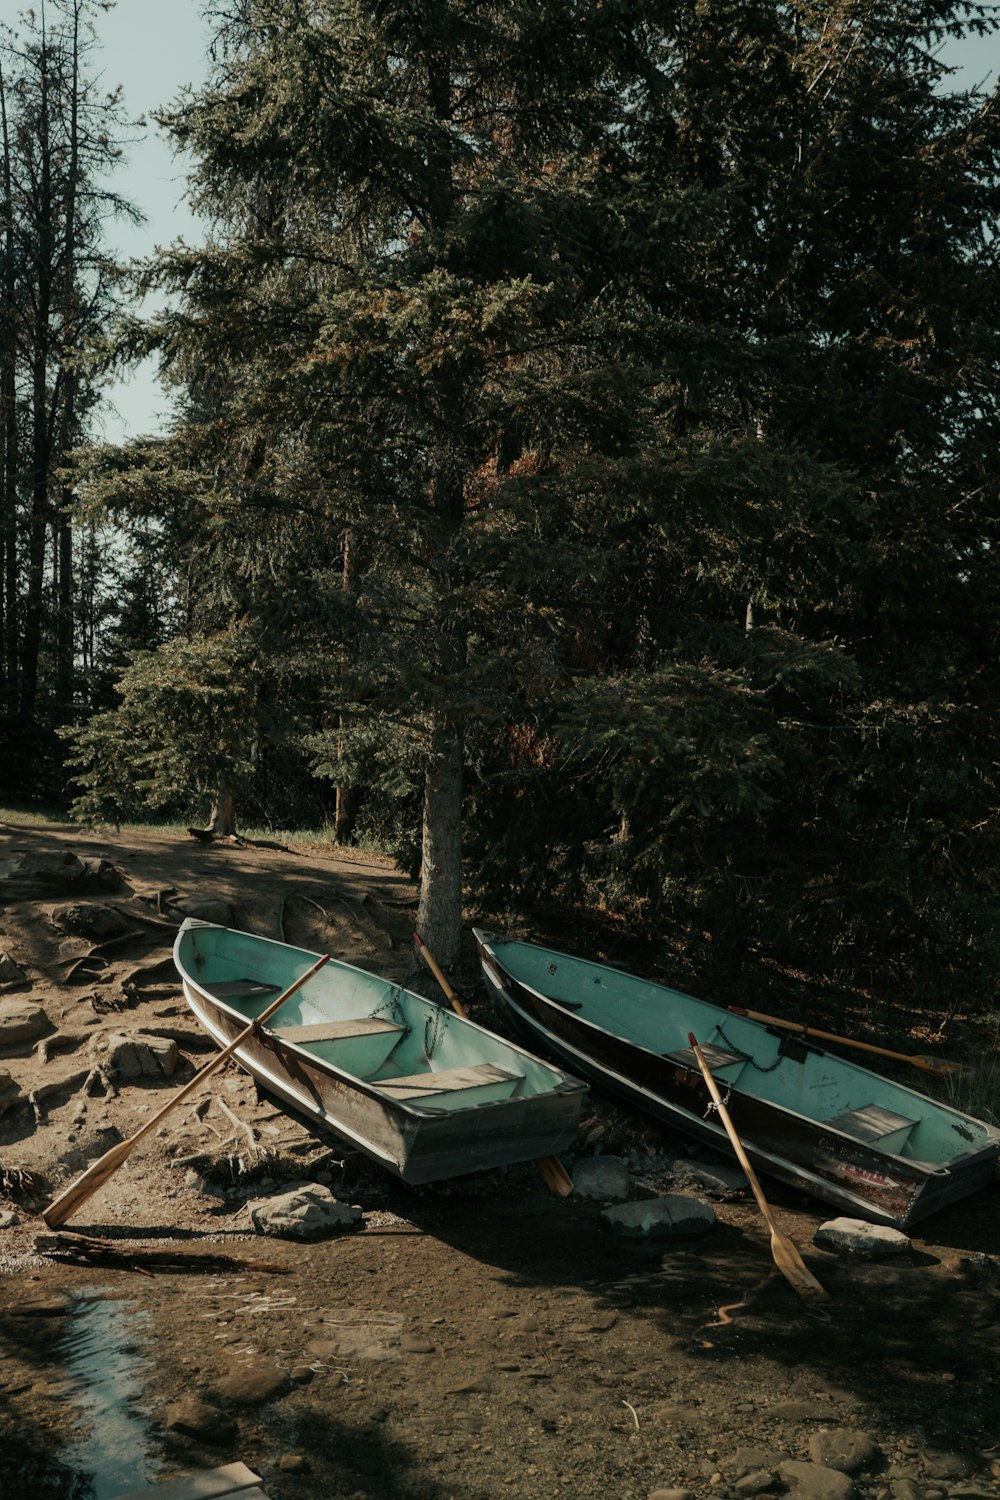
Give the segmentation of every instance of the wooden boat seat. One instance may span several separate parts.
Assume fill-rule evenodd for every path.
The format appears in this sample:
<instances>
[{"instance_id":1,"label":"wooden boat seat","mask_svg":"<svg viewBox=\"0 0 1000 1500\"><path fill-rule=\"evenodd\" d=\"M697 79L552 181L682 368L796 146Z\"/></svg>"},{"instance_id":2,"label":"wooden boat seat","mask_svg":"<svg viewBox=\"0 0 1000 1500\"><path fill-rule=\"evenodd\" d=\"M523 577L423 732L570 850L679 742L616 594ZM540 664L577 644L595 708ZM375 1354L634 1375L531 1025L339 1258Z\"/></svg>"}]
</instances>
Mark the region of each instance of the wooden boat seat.
<instances>
[{"instance_id":1,"label":"wooden boat seat","mask_svg":"<svg viewBox=\"0 0 1000 1500\"><path fill-rule=\"evenodd\" d=\"M248 979L207 984L203 987L215 998L223 1000L234 1000L276 997L281 991L281 986Z\"/></svg>"},{"instance_id":2,"label":"wooden boat seat","mask_svg":"<svg viewBox=\"0 0 1000 1500\"><path fill-rule=\"evenodd\" d=\"M282 1039L298 1043L310 1043L386 1033L403 1033L405 1028L384 1018L368 1017L360 1017L337 1021L329 1021L308 1025L282 1026L280 1022L273 1027Z\"/></svg>"},{"instance_id":3,"label":"wooden boat seat","mask_svg":"<svg viewBox=\"0 0 1000 1500\"><path fill-rule=\"evenodd\" d=\"M736 1065L745 1063L747 1059L745 1055L736 1053L712 1044L702 1043L699 1048L713 1074ZM688 1068L698 1071L698 1063L691 1046L664 1054L666 1058Z\"/></svg>"},{"instance_id":4,"label":"wooden boat seat","mask_svg":"<svg viewBox=\"0 0 1000 1500\"><path fill-rule=\"evenodd\" d=\"M398 1100L416 1100L459 1093L466 1094L473 1089L487 1090L489 1098L509 1097L524 1075L487 1063L434 1072L430 1071L403 1077L370 1080L380 1089Z\"/></svg>"},{"instance_id":5,"label":"wooden boat seat","mask_svg":"<svg viewBox=\"0 0 1000 1500\"><path fill-rule=\"evenodd\" d=\"M881 1149L894 1153L901 1149L917 1121L895 1113L879 1105L870 1104L829 1119L825 1123L865 1144L876 1145Z\"/></svg>"},{"instance_id":6,"label":"wooden boat seat","mask_svg":"<svg viewBox=\"0 0 1000 1500\"><path fill-rule=\"evenodd\" d=\"M392 1051L407 1033L406 1027L383 1017L364 1016L299 1025L280 1025L280 1011L278 1023L274 1028L275 1035L282 1040L305 1047L313 1056L356 1077L369 1077L385 1065Z\"/></svg>"}]
</instances>

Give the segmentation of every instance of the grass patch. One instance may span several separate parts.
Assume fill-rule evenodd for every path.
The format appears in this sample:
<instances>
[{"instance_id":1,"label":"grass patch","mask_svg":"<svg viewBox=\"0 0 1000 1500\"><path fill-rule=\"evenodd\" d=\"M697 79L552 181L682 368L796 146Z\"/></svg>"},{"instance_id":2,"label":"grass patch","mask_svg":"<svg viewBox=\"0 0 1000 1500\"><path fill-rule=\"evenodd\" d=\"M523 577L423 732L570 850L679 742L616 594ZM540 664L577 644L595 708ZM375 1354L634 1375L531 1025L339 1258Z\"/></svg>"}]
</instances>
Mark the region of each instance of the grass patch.
<instances>
[{"instance_id":1,"label":"grass patch","mask_svg":"<svg viewBox=\"0 0 1000 1500\"><path fill-rule=\"evenodd\" d=\"M962 1072L947 1079L948 1104L977 1119L995 1126L1000 1126L1000 1012L991 1012L981 1019L982 1038L974 1060L963 1062Z\"/></svg>"}]
</instances>

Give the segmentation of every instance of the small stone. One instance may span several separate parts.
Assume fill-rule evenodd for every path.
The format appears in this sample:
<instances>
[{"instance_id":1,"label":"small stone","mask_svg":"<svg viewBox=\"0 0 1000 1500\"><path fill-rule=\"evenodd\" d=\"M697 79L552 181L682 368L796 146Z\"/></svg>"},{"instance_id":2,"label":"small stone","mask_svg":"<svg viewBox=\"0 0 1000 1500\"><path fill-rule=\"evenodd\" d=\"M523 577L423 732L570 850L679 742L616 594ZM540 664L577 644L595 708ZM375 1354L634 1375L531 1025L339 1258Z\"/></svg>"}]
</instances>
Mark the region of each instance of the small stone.
<instances>
[{"instance_id":1,"label":"small stone","mask_svg":"<svg viewBox=\"0 0 1000 1500\"><path fill-rule=\"evenodd\" d=\"M797 1460L788 1460L779 1466L779 1476L791 1490L791 1500L852 1500L854 1489L852 1480L840 1471Z\"/></svg>"},{"instance_id":2,"label":"small stone","mask_svg":"<svg viewBox=\"0 0 1000 1500\"><path fill-rule=\"evenodd\" d=\"M648 1500L694 1500L694 1492L685 1488L658 1488L649 1493Z\"/></svg>"},{"instance_id":3,"label":"small stone","mask_svg":"<svg viewBox=\"0 0 1000 1500\"><path fill-rule=\"evenodd\" d=\"M280 1456L279 1463L279 1469L286 1473L309 1473L310 1466L308 1461L304 1456L296 1454L289 1454Z\"/></svg>"},{"instance_id":4,"label":"small stone","mask_svg":"<svg viewBox=\"0 0 1000 1500\"><path fill-rule=\"evenodd\" d=\"M714 1209L708 1204L699 1199L676 1195L635 1202L604 1210L601 1217L614 1233L627 1238L671 1238L704 1233L714 1225L716 1220Z\"/></svg>"},{"instance_id":5,"label":"small stone","mask_svg":"<svg viewBox=\"0 0 1000 1500\"><path fill-rule=\"evenodd\" d=\"M231 906L225 900L212 896L195 896L178 900L171 900L169 904L172 911L211 923L227 927L232 926L234 914Z\"/></svg>"},{"instance_id":6,"label":"small stone","mask_svg":"<svg viewBox=\"0 0 1000 1500\"><path fill-rule=\"evenodd\" d=\"M818 1247L827 1249L839 1254L854 1255L866 1259L877 1259L906 1253L911 1247L911 1241L906 1235L895 1229L844 1217L823 1223L814 1233L813 1241Z\"/></svg>"},{"instance_id":7,"label":"small stone","mask_svg":"<svg viewBox=\"0 0 1000 1500\"><path fill-rule=\"evenodd\" d=\"M122 1033L103 1033L91 1038L88 1044L88 1053L103 1058L103 1065L116 1075L123 1078L154 1077L170 1077L175 1070L179 1055L177 1043L171 1039L152 1036L132 1036Z\"/></svg>"},{"instance_id":8,"label":"small stone","mask_svg":"<svg viewBox=\"0 0 1000 1500\"><path fill-rule=\"evenodd\" d=\"M24 971L8 952L4 951L0 953L0 987L14 987L27 983L27 977Z\"/></svg>"},{"instance_id":9,"label":"small stone","mask_svg":"<svg viewBox=\"0 0 1000 1500\"><path fill-rule=\"evenodd\" d=\"M971 1460L964 1455L935 1450L928 1450L923 1455L924 1472L927 1477L938 1480L949 1480L966 1478L972 1473L974 1466Z\"/></svg>"},{"instance_id":10,"label":"small stone","mask_svg":"<svg viewBox=\"0 0 1000 1500\"><path fill-rule=\"evenodd\" d=\"M773 1488L777 1477L775 1469L765 1469L749 1473L737 1480L734 1487L738 1496L755 1496L763 1494Z\"/></svg>"},{"instance_id":11,"label":"small stone","mask_svg":"<svg viewBox=\"0 0 1000 1500\"><path fill-rule=\"evenodd\" d=\"M289 1373L289 1378L298 1385L302 1385L307 1384L313 1380L315 1376L315 1371L311 1365L303 1364L293 1366Z\"/></svg>"},{"instance_id":12,"label":"small stone","mask_svg":"<svg viewBox=\"0 0 1000 1500\"><path fill-rule=\"evenodd\" d=\"M255 1361L254 1365L233 1366L227 1375L216 1383L216 1393L224 1402L247 1406L259 1406L285 1393L290 1385L287 1376L275 1366Z\"/></svg>"},{"instance_id":13,"label":"small stone","mask_svg":"<svg viewBox=\"0 0 1000 1500\"><path fill-rule=\"evenodd\" d=\"M29 1041L33 1041L49 1030L50 1024L47 1016L42 1008L25 1000L12 999L0 1001L0 1047L16 1046Z\"/></svg>"},{"instance_id":14,"label":"small stone","mask_svg":"<svg viewBox=\"0 0 1000 1500\"><path fill-rule=\"evenodd\" d=\"M419 1334L403 1333L400 1338L400 1347L404 1352L414 1354L435 1354L437 1345Z\"/></svg>"},{"instance_id":15,"label":"small stone","mask_svg":"<svg viewBox=\"0 0 1000 1500\"><path fill-rule=\"evenodd\" d=\"M0 1230L8 1229L14 1227L20 1222L18 1216L14 1211L0 1211Z\"/></svg>"},{"instance_id":16,"label":"small stone","mask_svg":"<svg viewBox=\"0 0 1000 1500\"><path fill-rule=\"evenodd\" d=\"M747 1193L749 1189L749 1182L745 1174L739 1167L726 1164L708 1164L690 1160L674 1162L671 1174L673 1182L678 1186L695 1186L715 1197L724 1199Z\"/></svg>"},{"instance_id":17,"label":"small stone","mask_svg":"<svg viewBox=\"0 0 1000 1500\"><path fill-rule=\"evenodd\" d=\"M573 1166L573 1195L589 1200L616 1203L622 1203L628 1198L630 1189L630 1177L623 1159L611 1156L578 1159Z\"/></svg>"},{"instance_id":18,"label":"small stone","mask_svg":"<svg viewBox=\"0 0 1000 1500\"><path fill-rule=\"evenodd\" d=\"M843 1428L822 1431L811 1436L808 1443L809 1455L816 1464L837 1470L846 1474L854 1474L873 1465L881 1456L880 1450L865 1433Z\"/></svg>"},{"instance_id":19,"label":"small stone","mask_svg":"<svg viewBox=\"0 0 1000 1500\"><path fill-rule=\"evenodd\" d=\"M236 1430L236 1423L218 1407L194 1397L187 1397L166 1406L164 1417L165 1423L168 1428L207 1443L221 1443L232 1437Z\"/></svg>"},{"instance_id":20,"label":"small stone","mask_svg":"<svg viewBox=\"0 0 1000 1500\"><path fill-rule=\"evenodd\" d=\"M326 1187L310 1182L301 1182L272 1197L253 1200L247 1205L252 1225L261 1233L291 1239L316 1240L357 1227L362 1221L361 1207L340 1203Z\"/></svg>"}]
</instances>

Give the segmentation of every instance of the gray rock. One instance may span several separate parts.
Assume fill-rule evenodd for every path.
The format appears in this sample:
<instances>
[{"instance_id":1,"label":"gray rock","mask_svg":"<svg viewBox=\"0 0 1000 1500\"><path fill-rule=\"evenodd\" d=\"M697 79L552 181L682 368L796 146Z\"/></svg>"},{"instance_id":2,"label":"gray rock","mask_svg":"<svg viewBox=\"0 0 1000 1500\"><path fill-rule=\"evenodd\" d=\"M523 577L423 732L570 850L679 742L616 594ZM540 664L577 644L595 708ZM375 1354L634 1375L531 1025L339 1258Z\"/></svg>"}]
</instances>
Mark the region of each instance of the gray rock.
<instances>
[{"instance_id":1,"label":"gray rock","mask_svg":"<svg viewBox=\"0 0 1000 1500\"><path fill-rule=\"evenodd\" d=\"M263 1361L256 1361L252 1364L237 1365L231 1368L225 1377L216 1382L214 1392L224 1403L242 1406L260 1406L286 1393L291 1387L291 1379L275 1366Z\"/></svg>"},{"instance_id":2,"label":"gray rock","mask_svg":"<svg viewBox=\"0 0 1000 1500\"><path fill-rule=\"evenodd\" d=\"M8 952L2 951L0 955L0 985L4 988L10 988L27 983L27 977L24 971Z\"/></svg>"},{"instance_id":3,"label":"gray rock","mask_svg":"<svg viewBox=\"0 0 1000 1500\"><path fill-rule=\"evenodd\" d=\"M574 1162L572 1174L574 1194L582 1198L604 1202L621 1203L628 1199L630 1188L630 1177L623 1160L615 1156L582 1158Z\"/></svg>"},{"instance_id":4,"label":"gray rock","mask_svg":"<svg viewBox=\"0 0 1000 1500\"><path fill-rule=\"evenodd\" d=\"M20 1087L12 1075L0 1069L0 1113L23 1102L23 1098Z\"/></svg>"},{"instance_id":5,"label":"gray rock","mask_svg":"<svg viewBox=\"0 0 1000 1500\"><path fill-rule=\"evenodd\" d=\"M923 1455L923 1463L925 1475L936 1480L950 1480L966 1478L973 1472L974 1466L972 1460L965 1455L937 1450L926 1450Z\"/></svg>"},{"instance_id":6,"label":"gray rock","mask_svg":"<svg viewBox=\"0 0 1000 1500\"><path fill-rule=\"evenodd\" d=\"M840 1471L802 1461L789 1460L779 1465L779 1477L790 1488L790 1500L851 1500L855 1492L852 1480Z\"/></svg>"},{"instance_id":7,"label":"gray rock","mask_svg":"<svg viewBox=\"0 0 1000 1500\"><path fill-rule=\"evenodd\" d=\"M92 1037L88 1046L88 1053L101 1057L103 1065L116 1076L124 1078L153 1077L170 1077L175 1070L179 1054L176 1042L167 1038L152 1036L140 1036L105 1032Z\"/></svg>"},{"instance_id":8,"label":"gray rock","mask_svg":"<svg viewBox=\"0 0 1000 1500\"><path fill-rule=\"evenodd\" d=\"M96 942L123 935L130 927L129 920L114 908L98 903L81 902L55 907L51 913L51 922L63 932L84 937Z\"/></svg>"},{"instance_id":9,"label":"gray rock","mask_svg":"<svg viewBox=\"0 0 1000 1500\"><path fill-rule=\"evenodd\" d=\"M236 1422L218 1407L193 1396L188 1396L168 1405L163 1413L166 1427L209 1444L224 1443L236 1432Z\"/></svg>"},{"instance_id":10,"label":"gray rock","mask_svg":"<svg viewBox=\"0 0 1000 1500\"><path fill-rule=\"evenodd\" d=\"M734 1487L738 1496L753 1496L763 1494L773 1489L777 1476L776 1470L771 1468L751 1472L737 1480Z\"/></svg>"},{"instance_id":11,"label":"gray rock","mask_svg":"<svg viewBox=\"0 0 1000 1500\"><path fill-rule=\"evenodd\" d=\"M923 1500L924 1493L922 1488L911 1478L905 1477L891 1480L890 1485L892 1500Z\"/></svg>"},{"instance_id":12,"label":"gray rock","mask_svg":"<svg viewBox=\"0 0 1000 1500\"><path fill-rule=\"evenodd\" d=\"M741 1168L723 1163L710 1164L689 1160L678 1160L672 1167L672 1180L679 1186L696 1186L713 1196L723 1199L749 1191L749 1182Z\"/></svg>"},{"instance_id":13,"label":"gray rock","mask_svg":"<svg viewBox=\"0 0 1000 1500\"><path fill-rule=\"evenodd\" d=\"M716 1218L713 1207L699 1199L677 1195L635 1202L603 1210L602 1218L611 1230L619 1236L629 1238L666 1239L704 1233L714 1225Z\"/></svg>"},{"instance_id":14,"label":"gray rock","mask_svg":"<svg viewBox=\"0 0 1000 1500\"><path fill-rule=\"evenodd\" d=\"M694 1500L694 1494L691 1490L684 1488L658 1488L650 1492L647 1500Z\"/></svg>"},{"instance_id":15,"label":"gray rock","mask_svg":"<svg viewBox=\"0 0 1000 1500\"><path fill-rule=\"evenodd\" d=\"M17 1214L12 1211L2 1210L0 1213L0 1230L8 1229L14 1227L20 1222Z\"/></svg>"},{"instance_id":16,"label":"gray rock","mask_svg":"<svg viewBox=\"0 0 1000 1500\"><path fill-rule=\"evenodd\" d=\"M0 880L37 883L40 887L57 889L76 884L84 879L86 872L83 862L71 853L24 852L0 862Z\"/></svg>"},{"instance_id":17,"label":"gray rock","mask_svg":"<svg viewBox=\"0 0 1000 1500\"><path fill-rule=\"evenodd\" d=\"M821 1431L810 1436L808 1444L809 1455L814 1463L848 1474L854 1474L875 1464L882 1456L878 1446L864 1433L846 1427Z\"/></svg>"},{"instance_id":18,"label":"gray rock","mask_svg":"<svg viewBox=\"0 0 1000 1500\"><path fill-rule=\"evenodd\" d=\"M250 1201L247 1205L252 1225L261 1233L289 1239L317 1240L357 1227L362 1219L361 1207L340 1203L325 1186L309 1182L301 1182L276 1195Z\"/></svg>"},{"instance_id":19,"label":"gray rock","mask_svg":"<svg viewBox=\"0 0 1000 1500\"><path fill-rule=\"evenodd\" d=\"M224 926L232 926L234 915L232 907L225 901L216 896L195 896L169 902L170 909L185 916Z\"/></svg>"},{"instance_id":20,"label":"gray rock","mask_svg":"<svg viewBox=\"0 0 1000 1500\"><path fill-rule=\"evenodd\" d=\"M879 1259L907 1252L911 1247L911 1241L905 1234L889 1227L876 1225L859 1220L842 1217L822 1224L814 1233L813 1242L819 1247L845 1255L855 1255L867 1259Z\"/></svg>"},{"instance_id":21,"label":"gray rock","mask_svg":"<svg viewBox=\"0 0 1000 1500\"><path fill-rule=\"evenodd\" d=\"M47 1016L42 1008L24 999L0 1000L0 1047L14 1046L36 1039L49 1030L50 1024Z\"/></svg>"}]
</instances>

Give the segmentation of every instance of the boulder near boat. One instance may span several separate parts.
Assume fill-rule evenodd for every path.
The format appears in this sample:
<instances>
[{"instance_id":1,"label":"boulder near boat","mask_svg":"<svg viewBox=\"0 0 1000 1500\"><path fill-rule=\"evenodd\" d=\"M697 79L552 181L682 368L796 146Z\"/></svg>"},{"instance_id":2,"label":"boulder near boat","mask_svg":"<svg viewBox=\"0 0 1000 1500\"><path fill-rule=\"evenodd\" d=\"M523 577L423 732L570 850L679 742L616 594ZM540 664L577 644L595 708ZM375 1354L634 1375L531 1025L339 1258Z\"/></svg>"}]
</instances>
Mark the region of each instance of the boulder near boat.
<instances>
[{"instance_id":1,"label":"boulder near boat","mask_svg":"<svg viewBox=\"0 0 1000 1500\"><path fill-rule=\"evenodd\" d=\"M236 1049L233 1055L261 1086L303 1116L330 1129L410 1184L420 1184L557 1153L571 1143L587 1086L469 1020L383 978L332 959ZM222 1047L229 1043L320 956L276 941L190 919L179 930L173 953L187 1002L205 1031Z\"/></svg>"},{"instance_id":2,"label":"boulder near boat","mask_svg":"<svg viewBox=\"0 0 1000 1500\"><path fill-rule=\"evenodd\" d=\"M1000 1155L1000 1130L831 1053L798 1034L781 1031L668 988L586 960L475 930L485 984L532 1045L665 1123L728 1154L732 1151L687 1037L693 1033L722 1091L727 1110L755 1169L812 1194L848 1214L901 1229L988 1185Z\"/></svg>"}]
</instances>

